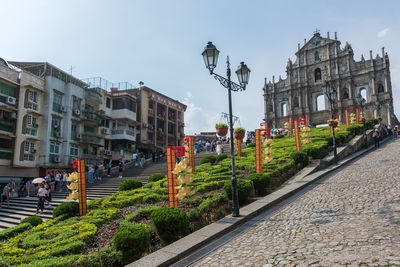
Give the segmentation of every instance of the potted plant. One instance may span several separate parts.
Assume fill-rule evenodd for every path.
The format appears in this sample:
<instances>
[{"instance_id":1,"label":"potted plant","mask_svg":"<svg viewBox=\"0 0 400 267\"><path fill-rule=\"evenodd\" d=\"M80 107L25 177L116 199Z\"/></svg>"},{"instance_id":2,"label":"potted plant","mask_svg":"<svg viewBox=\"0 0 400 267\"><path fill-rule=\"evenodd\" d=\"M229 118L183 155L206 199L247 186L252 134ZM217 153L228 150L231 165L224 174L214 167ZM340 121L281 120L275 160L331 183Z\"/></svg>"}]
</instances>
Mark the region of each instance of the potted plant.
<instances>
[{"instance_id":1,"label":"potted plant","mask_svg":"<svg viewBox=\"0 0 400 267\"><path fill-rule=\"evenodd\" d=\"M338 126L338 122L335 120L329 120L327 121L329 126L333 127L337 127Z\"/></svg>"},{"instance_id":2,"label":"potted plant","mask_svg":"<svg viewBox=\"0 0 400 267\"><path fill-rule=\"evenodd\" d=\"M215 125L216 131L217 134L221 137L223 137L227 135L228 129L228 125L223 123L219 123Z\"/></svg>"},{"instance_id":3,"label":"potted plant","mask_svg":"<svg viewBox=\"0 0 400 267\"><path fill-rule=\"evenodd\" d=\"M234 132L235 139L242 140L244 138L245 134L245 129L240 127L239 127L235 129Z\"/></svg>"}]
</instances>

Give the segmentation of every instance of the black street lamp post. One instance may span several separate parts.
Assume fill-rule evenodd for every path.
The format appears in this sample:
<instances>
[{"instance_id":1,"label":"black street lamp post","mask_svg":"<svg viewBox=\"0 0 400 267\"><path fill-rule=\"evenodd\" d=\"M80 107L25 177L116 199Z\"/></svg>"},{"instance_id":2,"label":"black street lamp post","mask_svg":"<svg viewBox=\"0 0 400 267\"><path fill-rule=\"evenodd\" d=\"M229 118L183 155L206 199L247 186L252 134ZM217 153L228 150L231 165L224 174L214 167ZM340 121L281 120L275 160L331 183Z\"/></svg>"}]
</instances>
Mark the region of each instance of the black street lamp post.
<instances>
[{"instance_id":1,"label":"black street lamp post","mask_svg":"<svg viewBox=\"0 0 400 267\"><path fill-rule=\"evenodd\" d=\"M232 185L232 216L237 217L239 216L239 206L238 199L237 180L235 166L234 148L233 135L233 121L232 108L231 91L243 91L248 83L250 72L250 70L244 62L241 62L236 72L239 81L239 85L231 81L231 71L230 66L229 57L227 57L227 79L213 72L217 64L219 52L216 48L212 43L213 42L208 42L202 55L206 66L210 71L210 75L214 75L214 78L220 82L222 86L228 89L229 113L230 141L231 152L232 170L232 179L231 177Z\"/></svg>"},{"instance_id":2,"label":"black street lamp post","mask_svg":"<svg viewBox=\"0 0 400 267\"><path fill-rule=\"evenodd\" d=\"M362 96L360 93L359 93L356 98L357 103L361 106L361 109L364 114L364 109L366 101ZM364 115L363 122L363 136L365 149L369 148L368 147L368 145L366 133L366 126L365 117Z\"/></svg>"},{"instance_id":3,"label":"black street lamp post","mask_svg":"<svg viewBox=\"0 0 400 267\"><path fill-rule=\"evenodd\" d=\"M334 119L333 114L333 106L336 99L336 94L337 92L335 88L331 86L329 82L325 81L323 85L323 93L325 94L329 101L330 105L330 113L332 121ZM333 140L334 156L334 161L336 165L338 163L337 158L337 147L335 137L335 131L334 127L332 127L332 131L333 135L332 140Z\"/></svg>"}]
</instances>

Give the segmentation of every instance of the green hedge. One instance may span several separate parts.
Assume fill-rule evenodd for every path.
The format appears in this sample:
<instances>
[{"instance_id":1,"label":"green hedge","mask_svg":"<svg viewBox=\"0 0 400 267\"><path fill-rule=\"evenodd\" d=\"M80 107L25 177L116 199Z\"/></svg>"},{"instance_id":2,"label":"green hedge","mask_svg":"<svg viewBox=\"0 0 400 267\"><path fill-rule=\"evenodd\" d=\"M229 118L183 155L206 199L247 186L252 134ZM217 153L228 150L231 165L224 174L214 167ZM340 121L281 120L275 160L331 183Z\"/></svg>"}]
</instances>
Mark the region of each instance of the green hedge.
<instances>
[{"instance_id":1,"label":"green hedge","mask_svg":"<svg viewBox=\"0 0 400 267\"><path fill-rule=\"evenodd\" d=\"M219 189L221 187L221 183L217 181L212 181L212 182L200 184L201 185L197 186L197 190L195 190L199 193L203 193L213 191Z\"/></svg>"},{"instance_id":2,"label":"green hedge","mask_svg":"<svg viewBox=\"0 0 400 267\"><path fill-rule=\"evenodd\" d=\"M162 207L155 206L151 206L151 207L139 209L130 214L125 217L125 221L130 222L138 222L143 219L150 219L150 216L152 212L161 208Z\"/></svg>"},{"instance_id":3,"label":"green hedge","mask_svg":"<svg viewBox=\"0 0 400 267\"><path fill-rule=\"evenodd\" d=\"M255 143L249 143L246 148L255 148Z\"/></svg>"},{"instance_id":4,"label":"green hedge","mask_svg":"<svg viewBox=\"0 0 400 267\"><path fill-rule=\"evenodd\" d=\"M30 223L33 227L38 225L42 223L43 221L43 219L41 217L37 216L30 216L25 218L21 221L21 225L23 223Z\"/></svg>"},{"instance_id":5,"label":"green hedge","mask_svg":"<svg viewBox=\"0 0 400 267\"><path fill-rule=\"evenodd\" d=\"M121 191L126 191L131 190L142 187L142 185L143 185L141 181L136 179L129 179L124 181L120 184L119 189Z\"/></svg>"},{"instance_id":6,"label":"green hedge","mask_svg":"<svg viewBox=\"0 0 400 267\"><path fill-rule=\"evenodd\" d=\"M64 218L74 217L75 216L79 215L79 206L78 202L64 202L59 205L54 209L52 214L54 219L55 218L60 216L64 216Z\"/></svg>"},{"instance_id":7,"label":"green hedge","mask_svg":"<svg viewBox=\"0 0 400 267\"><path fill-rule=\"evenodd\" d=\"M32 228L32 225L29 223L22 223L20 224L9 228L2 231L0 231L0 241L3 241L15 236L23 232Z\"/></svg>"},{"instance_id":8,"label":"green hedge","mask_svg":"<svg viewBox=\"0 0 400 267\"><path fill-rule=\"evenodd\" d=\"M83 216L81 221L92 223L99 227L109 222L118 218L119 216L119 210L115 208L110 208L106 209L102 208L104 209L99 209L93 210L88 213L84 216Z\"/></svg>"},{"instance_id":9,"label":"green hedge","mask_svg":"<svg viewBox=\"0 0 400 267\"><path fill-rule=\"evenodd\" d=\"M290 156L294 160L296 164L301 164L304 168L304 166L308 165L309 161L309 158L306 152L299 151L301 152L295 151L297 152L292 152Z\"/></svg>"},{"instance_id":10,"label":"green hedge","mask_svg":"<svg viewBox=\"0 0 400 267\"><path fill-rule=\"evenodd\" d=\"M227 196L223 193L217 193L213 194L201 202L201 203L198 208L198 212L201 214L203 214L211 211L211 210L219 207L228 201Z\"/></svg>"},{"instance_id":11,"label":"green hedge","mask_svg":"<svg viewBox=\"0 0 400 267\"><path fill-rule=\"evenodd\" d=\"M165 178L165 175L161 173L156 173L154 174L150 176L149 175L148 182L155 182Z\"/></svg>"},{"instance_id":12,"label":"green hedge","mask_svg":"<svg viewBox=\"0 0 400 267\"><path fill-rule=\"evenodd\" d=\"M187 214L182 210L174 207L168 208L163 207L156 210L151 213L151 221L153 226L156 233L160 239L164 244L169 244L177 240L185 235L189 232L189 219Z\"/></svg>"},{"instance_id":13,"label":"green hedge","mask_svg":"<svg viewBox=\"0 0 400 267\"><path fill-rule=\"evenodd\" d=\"M200 164L210 163L213 164L215 163L217 159L216 160L216 156L212 155L208 155L204 156L200 161Z\"/></svg>"},{"instance_id":14,"label":"green hedge","mask_svg":"<svg viewBox=\"0 0 400 267\"><path fill-rule=\"evenodd\" d=\"M112 239L112 243L115 248L116 249L122 252L124 261L126 263L130 263L130 262L139 258L149 249L150 245L150 240L151 234L149 229L147 225L141 224L134 225L130 225L124 226L118 229L115 233Z\"/></svg>"},{"instance_id":15,"label":"green hedge","mask_svg":"<svg viewBox=\"0 0 400 267\"><path fill-rule=\"evenodd\" d=\"M143 198L143 203L146 204L155 204L155 203L168 200L168 196L166 195L162 195L155 193L153 193L148 195Z\"/></svg>"},{"instance_id":16,"label":"green hedge","mask_svg":"<svg viewBox=\"0 0 400 267\"><path fill-rule=\"evenodd\" d=\"M223 160L229 157L227 156L229 155L224 154L220 154L216 156L216 161L218 162Z\"/></svg>"},{"instance_id":17,"label":"green hedge","mask_svg":"<svg viewBox=\"0 0 400 267\"><path fill-rule=\"evenodd\" d=\"M358 134L362 133L363 129L363 125L359 124L352 124L346 129L350 132L354 134Z\"/></svg>"},{"instance_id":18,"label":"green hedge","mask_svg":"<svg viewBox=\"0 0 400 267\"><path fill-rule=\"evenodd\" d=\"M271 175L268 173L258 173L260 174L254 173L256 174L250 174L247 178L246 176L246 180L253 182L255 191L255 194L259 196L263 196L266 192L266 189L270 187L271 185Z\"/></svg>"},{"instance_id":19,"label":"green hedge","mask_svg":"<svg viewBox=\"0 0 400 267\"><path fill-rule=\"evenodd\" d=\"M251 194L252 190L252 186L250 182L250 181L247 180L237 179L237 185L238 193L239 203L245 203ZM229 181L226 181L223 187L224 190L227 196L231 201L232 197L232 183L229 179Z\"/></svg>"}]
</instances>

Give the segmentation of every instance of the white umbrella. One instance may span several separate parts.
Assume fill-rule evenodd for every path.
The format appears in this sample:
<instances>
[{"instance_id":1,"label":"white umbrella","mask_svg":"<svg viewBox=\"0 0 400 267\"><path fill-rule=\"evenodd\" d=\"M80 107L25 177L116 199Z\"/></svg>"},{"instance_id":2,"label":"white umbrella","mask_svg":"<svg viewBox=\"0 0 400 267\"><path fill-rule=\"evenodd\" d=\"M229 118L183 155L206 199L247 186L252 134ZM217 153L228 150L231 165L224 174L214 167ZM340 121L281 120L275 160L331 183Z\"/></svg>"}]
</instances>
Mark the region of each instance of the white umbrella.
<instances>
[{"instance_id":1,"label":"white umbrella","mask_svg":"<svg viewBox=\"0 0 400 267\"><path fill-rule=\"evenodd\" d=\"M36 178L31 182L34 184L39 184L45 182L45 179L38 177L40 178Z\"/></svg>"}]
</instances>

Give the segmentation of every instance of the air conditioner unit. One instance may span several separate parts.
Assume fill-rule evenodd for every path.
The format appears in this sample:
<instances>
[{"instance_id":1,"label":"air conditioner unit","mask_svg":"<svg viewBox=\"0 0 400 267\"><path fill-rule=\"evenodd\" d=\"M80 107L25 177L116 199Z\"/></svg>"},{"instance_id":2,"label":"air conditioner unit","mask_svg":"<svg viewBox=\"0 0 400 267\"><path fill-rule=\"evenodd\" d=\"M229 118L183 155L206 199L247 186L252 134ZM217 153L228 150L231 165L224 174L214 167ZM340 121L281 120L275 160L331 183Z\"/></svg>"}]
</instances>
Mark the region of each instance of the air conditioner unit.
<instances>
[{"instance_id":1,"label":"air conditioner unit","mask_svg":"<svg viewBox=\"0 0 400 267\"><path fill-rule=\"evenodd\" d=\"M107 135L110 134L110 130L107 128L103 128L102 131L102 133Z\"/></svg>"},{"instance_id":2,"label":"air conditioner unit","mask_svg":"<svg viewBox=\"0 0 400 267\"><path fill-rule=\"evenodd\" d=\"M31 151L30 152L34 154L35 153L37 152L36 149L31 149Z\"/></svg>"},{"instance_id":3,"label":"air conditioner unit","mask_svg":"<svg viewBox=\"0 0 400 267\"><path fill-rule=\"evenodd\" d=\"M16 103L16 98L14 97L8 96L7 99L7 104L15 105Z\"/></svg>"},{"instance_id":4,"label":"air conditioner unit","mask_svg":"<svg viewBox=\"0 0 400 267\"><path fill-rule=\"evenodd\" d=\"M11 119L16 119L17 118L17 114L14 112L12 113L11 114Z\"/></svg>"},{"instance_id":5,"label":"air conditioner unit","mask_svg":"<svg viewBox=\"0 0 400 267\"><path fill-rule=\"evenodd\" d=\"M149 126L145 123L143 123L143 127L146 128Z\"/></svg>"},{"instance_id":6,"label":"air conditioner unit","mask_svg":"<svg viewBox=\"0 0 400 267\"><path fill-rule=\"evenodd\" d=\"M56 132L55 135L57 138L63 137L62 136L61 132Z\"/></svg>"},{"instance_id":7,"label":"air conditioner unit","mask_svg":"<svg viewBox=\"0 0 400 267\"><path fill-rule=\"evenodd\" d=\"M53 162L58 163L60 162L60 158L61 157L57 156L53 158Z\"/></svg>"},{"instance_id":8,"label":"air conditioner unit","mask_svg":"<svg viewBox=\"0 0 400 267\"><path fill-rule=\"evenodd\" d=\"M75 110L74 111L75 115L80 115L81 113L82 112L78 109L77 109Z\"/></svg>"},{"instance_id":9,"label":"air conditioner unit","mask_svg":"<svg viewBox=\"0 0 400 267\"><path fill-rule=\"evenodd\" d=\"M63 106L62 105L61 110L62 112L66 113L67 111L67 107Z\"/></svg>"},{"instance_id":10,"label":"air conditioner unit","mask_svg":"<svg viewBox=\"0 0 400 267\"><path fill-rule=\"evenodd\" d=\"M82 137L82 135L78 133L77 135L76 133L76 138L79 139L83 138Z\"/></svg>"}]
</instances>

